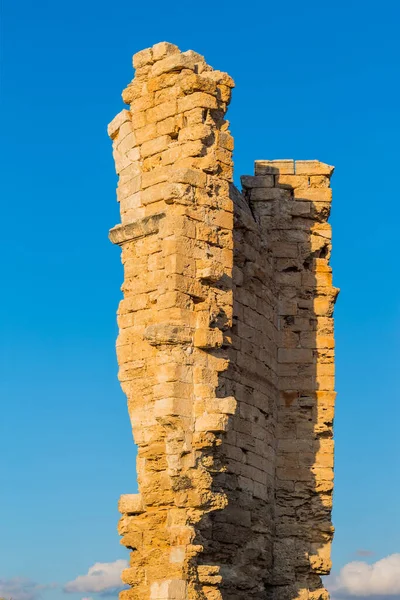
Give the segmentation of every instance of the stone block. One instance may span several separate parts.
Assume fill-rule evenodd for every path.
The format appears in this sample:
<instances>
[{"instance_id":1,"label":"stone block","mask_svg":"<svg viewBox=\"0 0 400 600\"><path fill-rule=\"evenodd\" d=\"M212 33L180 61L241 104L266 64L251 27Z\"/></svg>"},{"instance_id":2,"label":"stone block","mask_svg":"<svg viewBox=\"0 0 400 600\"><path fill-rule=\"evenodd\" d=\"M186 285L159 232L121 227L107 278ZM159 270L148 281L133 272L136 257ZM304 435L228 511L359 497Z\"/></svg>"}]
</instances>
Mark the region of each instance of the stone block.
<instances>
[{"instance_id":1,"label":"stone block","mask_svg":"<svg viewBox=\"0 0 400 600\"><path fill-rule=\"evenodd\" d=\"M144 332L144 338L150 345L157 346L164 345L187 344L192 342L193 332L191 328L185 325L159 323L157 324L149 325Z\"/></svg>"},{"instance_id":2,"label":"stone block","mask_svg":"<svg viewBox=\"0 0 400 600\"><path fill-rule=\"evenodd\" d=\"M152 48L147 48L137 53L133 56L132 61L134 69L138 69L143 67L146 65L151 64L154 62L153 57L153 53Z\"/></svg>"},{"instance_id":3,"label":"stone block","mask_svg":"<svg viewBox=\"0 0 400 600\"><path fill-rule=\"evenodd\" d=\"M140 151L142 158L145 158L162 152L168 148L171 141L169 135L164 135L157 138L144 142L141 146Z\"/></svg>"},{"instance_id":4,"label":"stone block","mask_svg":"<svg viewBox=\"0 0 400 600\"><path fill-rule=\"evenodd\" d=\"M216 328L215 329L203 328L199 328L195 330L194 337L194 343L195 347L207 349L208 348L216 348L221 346L223 342L223 335L222 331Z\"/></svg>"},{"instance_id":5,"label":"stone block","mask_svg":"<svg viewBox=\"0 0 400 600\"><path fill-rule=\"evenodd\" d=\"M184 580L165 580L160 582L155 582L151 584L150 593L150 600L186 600L186 591L187 585Z\"/></svg>"},{"instance_id":6,"label":"stone block","mask_svg":"<svg viewBox=\"0 0 400 600\"><path fill-rule=\"evenodd\" d=\"M294 160L290 159L286 159L284 160L270 160L272 161L259 160L255 161L255 175L280 174L295 174Z\"/></svg>"},{"instance_id":7,"label":"stone block","mask_svg":"<svg viewBox=\"0 0 400 600\"><path fill-rule=\"evenodd\" d=\"M295 165L297 175L324 175L331 176L334 170L333 166L320 162L316 160L296 160Z\"/></svg>"},{"instance_id":8,"label":"stone block","mask_svg":"<svg viewBox=\"0 0 400 600\"><path fill-rule=\"evenodd\" d=\"M160 60L153 65L150 71L150 77L153 78L158 77L166 73L180 72L184 69L195 70L196 65L204 61L203 57L196 53L185 52L187 53L175 53Z\"/></svg>"},{"instance_id":9,"label":"stone block","mask_svg":"<svg viewBox=\"0 0 400 600\"><path fill-rule=\"evenodd\" d=\"M191 403L180 398L169 397L156 400L154 404L154 418L159 421L169 417L190 417L192 412L192 408Z\"/></svg>"},{"instance_id":10,"label":"stone block","mask_svg":"<svg viewBox=\"0 0 400 600\"><path fill-rule=\"evenodd\" d=\"M324 202L330 202L332 199L332 189L327 187L316 188L312 187L308 187L306 188L296 188L294 191L294 197L298 200L306 200Z\"/></svg>"},{"instance_id":11,"label":"stone block","mask_svg":"<svg viewBox=\"0 0 400 600\"><path fill-rule=\"evenodd\" d=\"M217 95L217 86L215 82L209 78L193 73L180 78L182 79L179 82L180 88L187 96L196 92L204 92L213 95Z\"/></svg>"},{"instance_id":12,"label":"stone block","mask_svg":"<svg viewBox=\"0 0 400 600\"><path fill-rule=\"evenodd\" d=\"M168 102L164 102L153 108L148 109L146 112L146 119L148 123L155 123L166 119L175 115L177 111L177 104L176 99L172 99L172 100Z\"/></svg>"},{"instance_id":13,"label":"stone block","mask_svg":"<svg viewBox=\"0 0 400 600\"><path fill-rule=\"evenodd\" d=\"M118 509L120 513L125 514L140 514L144 512L144 507L141 494L125 494L120 497L118 505Z\"/></svg>"},{"instance_id":14,"label":"stone block","mask_svg":"<svg viewBox=\"0 0 400 600\"><path fill-rule=\"evenodd\" d=\"M156 61L160 60L168 56L179 53L179 49L176 45L166 42L162 42L155 44L152 48L152 58Z\"/></svg>"},{"instance_id":15,"label":"stone block","mask_svg":"<svg viewBox=\"0 0 400 600\"><path fill-rule=\"evenodd\" d=\"M291 191L283 188L269 187L256 187L251 189L250 194L250 198L252 202L268 201L275 200L281 201L282 200L290 200L291 196Z\"/></svg>"},{"instance_id":16,"label":"stone block","mask_svg":"<svg viewBox=\"0 0 400 600\"><path fill-rule=\"evenodd\" d=\"M129 111L124 109L119 113L113 119L108 126L107 131L110 138L113 139L116 137L120 128L123 124L131 121L131 116Z\"/></svg>"},{"instance_id":17,"label":"stone block","mask_svg":"<svg viewBox=\"0 0 400 600\"><path fill-rule=\"evenodd\" d=\"M139 98L142 94L146 92L142 81L137 80L133 80L122 92L122 98L125 104L131 104L135 99Z\"/></svg>"},{"instance_id":18,"label":"stone block","mask_svg":"<svg viewBox=\"0 0 400 600\"><path fill-rule=\"evenodd\" d=\"M141 201L143 205L146 205L158 202L162 200L167 203L172 203L178 199L182 200L186 199L189 204L191 200L190 189L186 184L172 183L161 183L148 188L141 192Z\"/></svg>"},{"instance_id":19,"label":"stone block","mask_svg":"<svg viewBox=\"0 0 400 600\"><path fill-rule=\"evenodd\" d=\"M210 126L202 123L192 125L182 128L179 132L179 141L183 143L188 141L201 140L205 140L212 135L212 130Z\"/></svg>"},{"instance_id":20,"label":"stone block","mask_svg":"<svg viewBox=\"0 0 400 600\"><path fill-rule=\"evenodd\" d=\"M161 160L162 165L169 165L188 157L194 157L199 156L203 153L204 146L201 140L196 140L194 141L188 142L179 146L172 147L162 153Z\"/></svg>"},{"instance_id":21,"label":"stone block","mask_svg":"<svg viewBox=\"0 0 400 600\"><path fill-rule=\"evenodd\" d=\"M141 113L154 106L154 94L146 94L140 96L137 98L133 99L130 105L131 114L135 114L136 118ZM132 117L132 121L135 127L141 127L146 123L140 124L136 123Z\"/></svg>"},{"instance_id":22,"label":"stone block","mask_svg":"<svg viewBox=\"0 0 400 600\"><path fill-rule=\"evenodd\" d=\"M207 412L212 413L231 414L235 414L237 406L237 400L233 397L228 397L224 398L213 398L205 402Z\"/></svg>"},{"instance_id":23,"label":"stone block","mask_svg":"<svg viewBox=\"0 0 400 600\"><path fill-rule=\"evenodd\" d=\"M214 109L218 107L217 101L215 97L209 94L202 92L196 92L178 100L178 112L183 113L199 107L204 108Z\"/></svg>"},{"instance_id":24,"label":"stone block","mask_svg":"<svg viewBox=\"0 0 400 600\"><path fill-rule=\"evenodd\" d=\"M257 188L274 187L274 175L269 175L267 174L263 176L262 175L252 176L241 176L241 183L243 188L248 189Z\"/></svg>"},{"instance_id":25,"label":"stone block","mask_svg":"<svg viewBox=\"0 0 400 600\"><path fill-rule=\"evenodd\" d=\"M283 363L301 363L301 364L313 362L313 353L311 349L303 348L280 348L278 351L278 362Z\"/></svg>"},{"instance_id":26,"label":"stone block","mask_svg":"<svg viewBox=\"0 0 400 600\"><path fill-rule=\"evenodd\" d=\"M195 431L200 432L222 432L226 430L227 425L228 421L228 417L224 414L212 413L205 413L196 419L195 426Z\"/></svg>"}]
</instances>

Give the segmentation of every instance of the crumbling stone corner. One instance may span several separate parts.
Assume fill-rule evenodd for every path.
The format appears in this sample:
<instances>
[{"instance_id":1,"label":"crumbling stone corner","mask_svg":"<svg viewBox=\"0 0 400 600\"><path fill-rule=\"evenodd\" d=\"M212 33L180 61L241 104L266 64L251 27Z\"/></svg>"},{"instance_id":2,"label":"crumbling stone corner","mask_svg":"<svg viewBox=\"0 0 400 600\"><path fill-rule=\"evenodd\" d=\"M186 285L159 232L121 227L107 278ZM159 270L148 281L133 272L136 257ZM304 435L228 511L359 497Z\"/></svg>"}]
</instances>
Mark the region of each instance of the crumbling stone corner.
<instances>
[{"instance_id":1,"label":"crumbling stone corner","mask_svg":"<svg viewBox=\"0 0 400 600\"><path fill-rule=\"evenodd\" d=\"M228 74L212 69L200 55L163 42L134 55L135 77L122 94L130 109L121 111L109 125L117 173L121 223L110 231L110 240L121 247L124 270L123 297L118 310L119 334L117 344L120 383L127 397L134 440L138 447L137 470L139 493L123 495L119 501L121 542L130 550L130 567L123 572L123 581L131 587L120 594L121 600L327 600L320 576L330 571L329 549L333 531L330 519L333 472L333 306L337 292L331 283L329 210L331 201L330 178L333 168L317 161L255 161L255 175L242 177L242 194L232 184L232 139L225 116L234 83Z\"/></svg>"}]
</instances>

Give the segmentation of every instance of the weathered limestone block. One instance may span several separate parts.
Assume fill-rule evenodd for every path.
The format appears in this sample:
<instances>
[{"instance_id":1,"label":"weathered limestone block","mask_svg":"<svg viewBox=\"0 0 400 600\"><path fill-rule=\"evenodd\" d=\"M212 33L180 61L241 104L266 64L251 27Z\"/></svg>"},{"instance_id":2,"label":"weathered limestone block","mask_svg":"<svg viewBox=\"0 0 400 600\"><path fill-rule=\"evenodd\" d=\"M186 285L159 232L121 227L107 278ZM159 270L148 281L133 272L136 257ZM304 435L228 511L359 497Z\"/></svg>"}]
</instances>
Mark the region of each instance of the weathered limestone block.
<instances>
[{"instance_id":1,"label":"weathered limestone block","mask_svg":"<svg viewBox=\"0 0 400 600\"><path fill-rule=\"evenodd\" d=\"M334 374L333 306L337 295L330 266L331 230L327 222L331 201L330 177L334 168L317 161L255 161L255 176L242 176L243 194L232 185L233 140L224 117L234 84L228 74L214 70L194 51L181 52L177 46L164 41L134 55L135 77L122 94L129 109L120 112L109 125L118 180L117 199L120 204L121 223L110 230L110 240L121 247L124 270L123 299L119 305L117 352L120 382L127 398L134 440L137 445L137 474L139 493L121 495L119 531L124 545L131 551L130 564L121 577L131 588L120 593L121 600L328 600L319 576L329 572L332 526Z\"/></svg>"},{"instance_id":2,"label":"weathered limestone block","mask_svg":"<svg viewBox=\"0 0 400 600\"><path fill-rule=\"evenodd\" d=\"M141 494L126 494L121 496L119 502L118 506L119 510L122 514L139 514L145 511L144 510Z\"/></svg>"}]
</instances>

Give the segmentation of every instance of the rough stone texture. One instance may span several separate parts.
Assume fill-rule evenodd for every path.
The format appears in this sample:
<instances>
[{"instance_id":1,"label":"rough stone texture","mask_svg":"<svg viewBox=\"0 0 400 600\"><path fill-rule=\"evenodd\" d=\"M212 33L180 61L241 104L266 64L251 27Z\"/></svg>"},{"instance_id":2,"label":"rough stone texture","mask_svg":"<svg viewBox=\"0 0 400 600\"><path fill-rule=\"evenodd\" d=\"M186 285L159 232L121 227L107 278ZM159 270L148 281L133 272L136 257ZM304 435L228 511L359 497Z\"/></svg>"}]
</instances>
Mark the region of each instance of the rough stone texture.
<instances>
[{"instance_id":1,"label":"rough stone texture","mask_svg":"<svg viewBox=\"0 0 400 600\"><path fill-rule=\"evenodd\" d=\"M213 70L200 55L164 42L134 55L135 77L122 94L130 109L119 113L109 126L119 183L117 192L122 222L110 231L110 240L121 246L124 269L123 297L118 310L119 334L117 344L120 383L127 397L134 439L138 447L137 470L139 494L124 494L119 502L122 543L131 550L130 564L122 579L132 587L121 593L120 600L325 600L329 597L319 578L330 570L333 451L332 431L334 395L333 307L337 293L331 282L329 209L331 200L330 177L334 168L317 161L255 161L255 175L242 177L242 194L232 185L232 138L224 117L234 83L228 74Z\"/></svg>"}]
</instances>

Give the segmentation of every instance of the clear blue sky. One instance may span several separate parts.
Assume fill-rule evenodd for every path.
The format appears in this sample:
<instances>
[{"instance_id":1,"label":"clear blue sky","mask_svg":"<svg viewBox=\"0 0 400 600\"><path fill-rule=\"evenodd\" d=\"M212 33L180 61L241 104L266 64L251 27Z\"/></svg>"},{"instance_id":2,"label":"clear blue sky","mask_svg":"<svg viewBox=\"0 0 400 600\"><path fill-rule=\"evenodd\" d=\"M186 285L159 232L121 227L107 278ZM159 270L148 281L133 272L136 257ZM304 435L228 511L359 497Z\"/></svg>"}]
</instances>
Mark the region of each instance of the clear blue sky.
<instances>
[{"instance_id":1,"label":"clear blue sky","mask_svg":"<svg viewBox=\"0 0 400 600\"><path fill-rule=\"evenodd\" d=\"M115 193L116 179L106 125L123 106L119 93L132 77L131 54L162 40L202 53L213 67L230 72L237 84L229 114L235 141L235 175L252 174L253 160L274 158L317 159L337 166L333 179L334 283L342 289L336 309L337 368L336 467L334 569L354 559L358 549L372 551L369 562L400 551L399 337L400 333L399 224L399 4L396 0L376 2L353 0L226 3L153 2L107 2L103 0L2 0L2 173L1 293L0 554L0 580L20 576L42 584L62 584L86 572L92 564L127 557L116 532L118 496L136 490L134 449L124 397L118 385L114 345L117 332L115 318L122 279L119 252L107 239L108 229L119 221ZM57 587L43 595L50 600L80 600L85 594L65 594Z\"/></svg>"}]
</instances>

